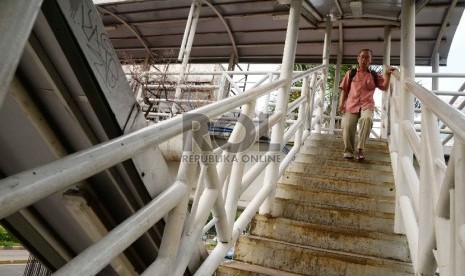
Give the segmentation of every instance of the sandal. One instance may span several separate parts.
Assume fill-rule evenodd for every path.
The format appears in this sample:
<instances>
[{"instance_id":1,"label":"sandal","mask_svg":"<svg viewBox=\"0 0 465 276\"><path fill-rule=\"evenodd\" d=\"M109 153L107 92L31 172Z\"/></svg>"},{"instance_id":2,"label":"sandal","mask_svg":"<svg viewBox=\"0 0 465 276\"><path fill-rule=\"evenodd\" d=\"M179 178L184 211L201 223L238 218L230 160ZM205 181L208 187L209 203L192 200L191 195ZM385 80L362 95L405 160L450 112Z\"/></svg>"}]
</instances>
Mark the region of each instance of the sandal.
<instances>
[{"instance_id":1,"label":"sandal","mask_svg":"<svg viewBox=\"0 0 465 276\"><path fill-rule=\"evenodd\" d=\"M363 161L365 158L363 151L363 149L358 149L357 155L357 159L360 161Z\"/></svg>"}]
</instances>

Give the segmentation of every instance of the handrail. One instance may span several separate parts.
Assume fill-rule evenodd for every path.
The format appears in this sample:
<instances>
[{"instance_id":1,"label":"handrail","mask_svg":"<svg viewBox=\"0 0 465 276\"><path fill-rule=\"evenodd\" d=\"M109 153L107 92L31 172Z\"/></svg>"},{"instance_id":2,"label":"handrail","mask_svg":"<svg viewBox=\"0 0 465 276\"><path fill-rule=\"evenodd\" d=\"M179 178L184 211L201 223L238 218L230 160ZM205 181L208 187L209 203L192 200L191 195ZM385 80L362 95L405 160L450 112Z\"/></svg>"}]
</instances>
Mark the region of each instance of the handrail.
<instances>
[{"instance_id":1,"label":"handrail","mask_svg":"<svg viewBox=\"0 0 465 276\"><path fill-rule=\"evenodd\" d=\"M276 80L250 89L245 92L199 108L153 125L97 145L46 164L5 178L0 180L0 218L3 218L46 197L71 186L75 183L132 157L148 147L159 144L192 128L192 122L197 121L202 124L240 106L250 106L258 98L283 86L289 81L294 82L303 78L304 84L309 82L309 76L321 73L326 67L322 65L302 72L294 73L291 80L284 79ZM189 173L193 165L181 162L177 181L141 209L131 216L96 243L92 245L55 273L55 275L94 275L132 243L136 239L172 210L177 209L182 215L182 210L190 190ZM227 199L222 197L220 191L223 185L213 163L205 163L204 176L207 184L198 200L189 225L190 236L183 236L179 245L179 237L176 243L163 238L162 247L171 248L162 254L151 267L173 267L174 261L168 252L178 252L173 246L181 246L197 242L205 226L209 212L214 211L218 235L231 246L238 235L237 224L244 228L251 216L258 207L268 195L270 187L264 187L247 208L245 216L241 216L236 223L225 218L225 203ZM306 110L315 94L316 86L311 87L304 85L301 99L291 104L292 108L299 108L298 120L285 134L287 140L295 134L295 141L293 149L281 163L280 172L286 167L310 132L308 129L303 132L306 125L313 127L316 123L311 116L306 116ZM277 160L265 160L265 162L256 164L240 181L239 194L243 192L266 166ZM266 126L261 125L256 129L256 133L266 132L270 127L286 118L287 112L276 111ZM184 270L191 255L178 255L176 262L177 269ZM172 236L183 228L169 223L166 227L177 231L169 231L167 235ZM271 156L271 152L261 157ZM209 152L202 152L203 156ZM31 189L37 192L30 193ZM239 127L237 123L235 129Z\"/></svg>"},{"instance_id":2,"label":"handrail","mask_svg":"<svg viewBox=\"0 0 465 276\"><path fill-rule=\"evenodd\" d=\"M454 275L453 271L464 271L465 249L462 242L465 238L465 182L465 164L462 160L465 155L465 115L454 107L440 99L436 94L460 95L460 93L430 91L408 78L404 83L406 90L401 92L397 88L391 99L391 106L394 107L391 113L391 134L390 145L393 164L402 164L402 166L393 166L394 175L396 180L397 200L404 225L404 232L407 236L414 269L416 274L434 274L435 267L439 267L441 274ZM403 111L397 109L401 106L398 102L399 98L398 93L412 93L421 103L421 129L416 128L413 121L400 121L396 114ZM444 162L440 133L445 133L443 127L438 127L438 119L449 128L448 132L454 135L454 143L448 164ZM411 159L404 156L398 156L396 148L399 143L407 143L417 158L420 174L418 178ZM465 74L449 73L419 73L416 77L465 77ZM394 72L393 87L399 88L399 73ZM407 184L397 181L399 173L404 173ZM398 134L401 130L408 141L398 141ZM421 131L421 136L417 135L416 131ZM403 172L398 172L398 167Z\"/></svg>"}]
</instances>

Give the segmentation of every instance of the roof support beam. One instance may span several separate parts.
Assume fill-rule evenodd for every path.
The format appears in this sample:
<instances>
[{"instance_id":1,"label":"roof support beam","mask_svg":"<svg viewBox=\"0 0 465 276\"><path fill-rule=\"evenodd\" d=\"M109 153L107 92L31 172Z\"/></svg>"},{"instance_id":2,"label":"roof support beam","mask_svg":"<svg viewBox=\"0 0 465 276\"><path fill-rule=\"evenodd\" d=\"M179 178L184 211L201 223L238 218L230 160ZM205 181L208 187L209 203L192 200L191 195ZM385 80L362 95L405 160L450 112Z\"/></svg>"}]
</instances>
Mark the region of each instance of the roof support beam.
<instances>
[{"instance_id":1,"label":"roof support beam","mask_svg":"<svg viewBox=\"0 0 465 276\"><path fill-rule=\"evenodd\" d=\"M457 4L458 0L453 0L450 5L445 16L444 17L442 22L441 27L438 33L434 47L432 52L431 55L432 62L430 63L433 63L433 59L435 58L436 53L440 53L439 52L440 43L444 34L444 32L447 27L449 21L450 15L451 17L452 12Z\"/></svg>"},{"instance_id":2,"label":"roof support beam","mask_svg":"<svg viewBox=\"0 0 465 276\"><path fill-rule=\"evenodd\" d=\"M219 18L225 27L227 31L230 38L232 44L235 57L236 61L239 57L234 37L228 24L225 19L217 9L210 3L206 0L200 0L212 9L213 11Z\"/></svg>"},{"instance_id":3,"label":"roof support beam","mask_svg":"<svg viewBox=\"0 0 465 276\"><path fill-rule=\"evenodd\" d=\"M112 12L102 7L98 6L96 6L97 9L104 13L110 14L112 16L119 21L129 29L136 37L141 43L145 49L148 53L149 56L154 60L155 60L155 57L151 51L148 45L145 41L140 35L136 29L119 16Z\"/></svg>"}]
</instances>

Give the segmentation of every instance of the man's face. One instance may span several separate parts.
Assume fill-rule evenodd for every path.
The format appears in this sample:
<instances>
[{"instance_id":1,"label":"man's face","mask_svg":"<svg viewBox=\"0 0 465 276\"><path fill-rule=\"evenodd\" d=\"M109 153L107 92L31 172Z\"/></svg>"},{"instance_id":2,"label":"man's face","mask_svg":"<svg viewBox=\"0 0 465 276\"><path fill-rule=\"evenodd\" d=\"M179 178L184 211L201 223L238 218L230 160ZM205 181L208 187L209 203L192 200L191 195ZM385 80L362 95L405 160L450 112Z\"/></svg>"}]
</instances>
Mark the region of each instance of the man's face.
<instances>
[{"instance_id":1,"label":"man's face","mask_svg":"<svg viewBox=\"0 0 465 276\"><path fill-rule=\"evenodd\" d=\"M362 69L367 69L371 63L372 59L371 52L369 51L361 51L357 58L359 66Z\"/></svg>"}]
</instances>

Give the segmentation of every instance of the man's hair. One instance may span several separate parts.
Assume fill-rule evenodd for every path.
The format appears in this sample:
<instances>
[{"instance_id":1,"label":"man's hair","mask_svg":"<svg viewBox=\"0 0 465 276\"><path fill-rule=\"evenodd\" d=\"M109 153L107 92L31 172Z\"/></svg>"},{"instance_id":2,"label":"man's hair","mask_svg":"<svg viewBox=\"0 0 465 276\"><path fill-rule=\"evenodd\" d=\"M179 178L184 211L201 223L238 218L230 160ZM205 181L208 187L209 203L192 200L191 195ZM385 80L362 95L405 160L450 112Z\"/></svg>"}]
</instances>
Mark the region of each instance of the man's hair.
<instances>
[{"instance_id":1,"label":"man's hair","mask_svg":"<svg viewBox=\"0 0 465 276\"><path fill-rule=\"evenodd\" d=\"M371 56L373 56L373 53L371 49L365 48L363 49L361 49L358 54L358 56L363 52L365 51L370 52Z\"/></svg>"}]
</instances>

